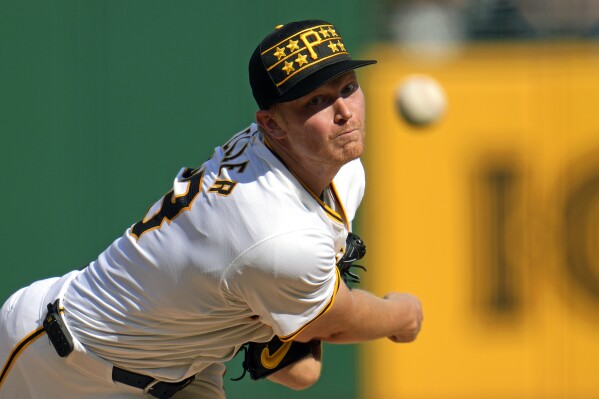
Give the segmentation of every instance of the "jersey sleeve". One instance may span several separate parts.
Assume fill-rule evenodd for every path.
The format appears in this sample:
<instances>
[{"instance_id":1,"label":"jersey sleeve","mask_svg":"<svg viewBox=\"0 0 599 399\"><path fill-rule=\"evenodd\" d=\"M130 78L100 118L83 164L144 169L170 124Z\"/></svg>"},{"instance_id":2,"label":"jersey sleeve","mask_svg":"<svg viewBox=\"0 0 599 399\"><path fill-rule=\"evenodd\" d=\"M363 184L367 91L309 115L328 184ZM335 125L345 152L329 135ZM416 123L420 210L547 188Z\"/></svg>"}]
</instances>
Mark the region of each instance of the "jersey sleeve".
<instances>
[{"instance_id":1,"label":"jersey sleeve","mask_svg":"<svg viewBox=\"0 0 599 399\"><path fill-rule=\"evenodd\" d=\"M237 298L247 304L262 322L270 326L276 334L284 340L292 339L296 335L312 321L324 313L332 306L340 281L335 263L335 255L331 240L326 234L317 230L302 230L275 236L264 241L243 254L228 270L226 284L230 292Z\"/></svg>"}]
</instances>

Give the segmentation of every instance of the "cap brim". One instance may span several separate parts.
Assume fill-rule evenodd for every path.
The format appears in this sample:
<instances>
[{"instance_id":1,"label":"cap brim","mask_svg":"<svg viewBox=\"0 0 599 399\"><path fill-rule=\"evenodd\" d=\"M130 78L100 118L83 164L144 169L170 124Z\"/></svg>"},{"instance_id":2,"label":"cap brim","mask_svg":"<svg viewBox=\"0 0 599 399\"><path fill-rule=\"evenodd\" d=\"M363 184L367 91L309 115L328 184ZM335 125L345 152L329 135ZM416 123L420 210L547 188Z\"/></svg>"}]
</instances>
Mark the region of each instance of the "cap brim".
<instances>
[{"instance_id":1,"label":"cap brim","mask_svg":"<svg viewBox=\"0 0 599 399\"><path fill-rule=\"evenodd\" d=\"M368 65L377 63L377 60L344 60L334 64L329 65L322 69L311 74L294 87L278 98L276 102L285 102L294 100L303 96L323 85L329 81L349 71Z\"/></svg>"}]
</instances>

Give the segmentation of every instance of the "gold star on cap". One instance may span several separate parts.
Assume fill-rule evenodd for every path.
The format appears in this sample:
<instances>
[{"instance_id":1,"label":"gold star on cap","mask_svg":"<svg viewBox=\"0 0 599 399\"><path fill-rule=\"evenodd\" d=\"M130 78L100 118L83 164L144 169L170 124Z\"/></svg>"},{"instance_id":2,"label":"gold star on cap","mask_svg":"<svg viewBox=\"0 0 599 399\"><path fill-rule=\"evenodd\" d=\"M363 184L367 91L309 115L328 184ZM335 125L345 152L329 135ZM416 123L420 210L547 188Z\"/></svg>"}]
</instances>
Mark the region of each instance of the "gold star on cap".
<instances>
[{"instance_id":1,"label":"gold star on cap","mask_svg":"<svg viewBox=\"0 0 599 399\"><path fill-rule=\"evenodd\" d=\"M285 66L281 69L284 71L289 75L292 71L295 71L295 69L293 66L293 62L289 62L285 61Z\"/></svg>"},{"instance_id":2,"label":"gold star on cap","mask_svg":"<svg viewBox=\"0 0 599 399\"><path fill-rule=\"evenodd\" d=\"M309 85L313 75L315 83L329 75L327 67L334 64L339 64L339 69L348 70L375 62L362 60L362 64L356 64L348 63L351 59L339 33L334 26L323 21L299 21L285 25L265 38L261 43L259 49L260 63L251 64L258 68L264 67L268 75L263 82L259 82L251 87L259 93L263 89L258 85L273 83L279 96L284 96L286 92L295 88L301 88L305 85ZM269 104L267 100L261 107Z\"/></svg>"},{"instance_id":3,"label":"gold star on cap","mask_svg":"<svg viewBox=\"0 0 599 399\"><path fill-rule=\"evenodd\" d=\"M277 58L279 60L284 57L286 56L284 48L281 48L277 47L275 52L274 54Z\"/></svg>"},{"instance_id":4,"label":"gold star on cap","mask_svg":"<svg viewBox=\"0 0 599 399\"><path fill-rule=\"evenodd\" d=\"M298 57L295 61L300 67L303 65L308 63L307 59L307 55L303 55L300 53L299 52Z\"/></svg>"},{"instance_id":5,"label":"gold star on cap","mask_svg":"<svg viewBox=\"0 0 599 399\"><path fill-rule=\"evenodd\" d=\"M286 47L292 52L299 49L298 42L298 40L289 40L289 43Z\"/></svg>"},{"instance_id":6,"label":"gold star on cap","mask_svg":"<svg viewBox=\"0 0 599 399\"><path fill-rule=\"evenodd\" d=\"M302 97L343 73L368 65L376 63L376 60L353 60L344 44L341 33L330 23L320 20L306 20L287 23L282 26L278 26L260 41L251 56L248 68L252 93L259 107L264 110L268 109L274 104L292 100ZM296 5L301 7L301 2Z\"/></svg>"}]
</instances>

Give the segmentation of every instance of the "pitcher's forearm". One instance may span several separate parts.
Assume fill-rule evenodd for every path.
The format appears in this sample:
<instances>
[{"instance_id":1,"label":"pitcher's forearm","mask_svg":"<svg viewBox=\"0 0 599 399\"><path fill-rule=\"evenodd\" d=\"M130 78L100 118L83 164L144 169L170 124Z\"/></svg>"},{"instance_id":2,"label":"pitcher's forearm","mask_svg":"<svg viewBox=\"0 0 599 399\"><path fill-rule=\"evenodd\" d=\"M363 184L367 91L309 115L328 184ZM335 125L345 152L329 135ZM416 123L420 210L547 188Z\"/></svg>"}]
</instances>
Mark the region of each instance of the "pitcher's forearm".
<instances>
[{"instance_id":1,"label":"pitcher's forearm","mask_svg":"<svg viewBox=\"0 0 599 399\"><path fill-rule=\"evenodd\" d=\"M326 342L339 343L353 343L373 340L388 337L396 342L409 342L415 338L420 328L421 316L420 302L413 296L409 294L393 294L388 298L381 298L365 291L355 289L349 292L349 299L352 303L348 306L343 318L340 322L337 330L331 332L329 336L321 338Z\"/></svg>"},{"instance_id":2,"label":"pitcher's forearm","mask_svg":"<svg viewBox=\"0 0 599 399\"><path fill-rule=\"evenodd\" d=\"M391 293L382 298L363 290L355 289L349 290L345 285L341 285L335 302L331 310L315 320L295 339L304 342L314 339L335 343L354 343L368 341L386 337L395 342L409 342L415 339L419 331L422 320L422 313L420 301L413 295L405 293Z\"/></svg>"}]
</instances>

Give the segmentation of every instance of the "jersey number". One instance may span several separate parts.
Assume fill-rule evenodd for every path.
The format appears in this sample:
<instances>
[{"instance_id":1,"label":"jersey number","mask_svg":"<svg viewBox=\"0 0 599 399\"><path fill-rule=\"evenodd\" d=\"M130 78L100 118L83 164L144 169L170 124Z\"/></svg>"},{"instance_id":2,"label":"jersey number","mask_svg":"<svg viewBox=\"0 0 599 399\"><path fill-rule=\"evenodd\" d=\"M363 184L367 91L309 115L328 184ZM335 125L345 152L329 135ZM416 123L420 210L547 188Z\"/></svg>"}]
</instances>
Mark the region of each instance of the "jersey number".
<instances>
[{"instance_id":1,"label":"jersey number","mask_svg":"<svg viewBox=\"0 0 599 399\"><path fill-rule=\"evenodd\" d=\"M190 208L195 198L201 190L201 186L204 173L204 169L199 170L191 169L184 170L182 182L188 181L188 189L185 195L181 196L175 196L174 191L170 191L163 197L161 209L149 218L145 218L141 221L135 224L131 229L131 235L138 239L146 232L160 227L165 220L169 222L176 218L182 212Z\"/></svg>"},{"instance_id":2,"label":"jersey number","mask_svg":"<svg viewBox=\"0 0 599 399\"><path fill-rule=\"evenodd\" d=\"M174 191L170 191L163 197L160 209L150 217L145 218L131 227L130 234L138 239L145 233L151 230L156 229L161 227L165 220L170 223L173 220L182 212L191 208L192 203L201 190L204 173L205 169L186 169L183 173L181 182L188 182L188 189L185 195L175 196ZM220 165L219 170L225 169L237 171L239 173L244 173L249 161L238 163L230 163L244 152L248 145L247 141L242 139L248 139L251 135L250 129L246 129L236 135L222 147L224 151L222 162L228 161ZM225 196L229 196L237 184L237 181L217 178L207 192Z\"/></svg>"}]
</instances>

